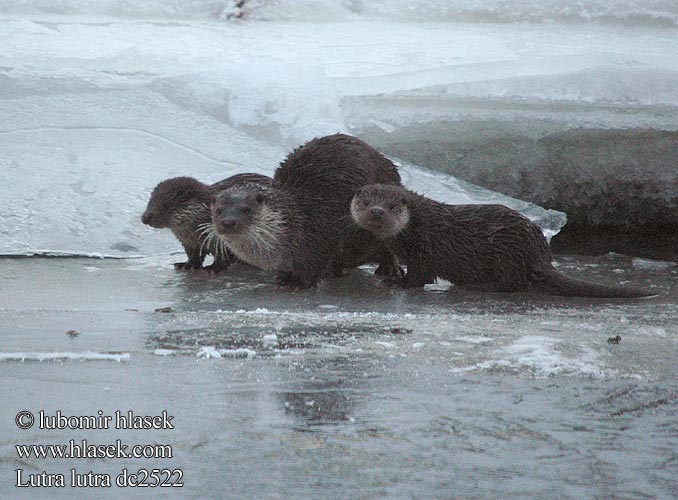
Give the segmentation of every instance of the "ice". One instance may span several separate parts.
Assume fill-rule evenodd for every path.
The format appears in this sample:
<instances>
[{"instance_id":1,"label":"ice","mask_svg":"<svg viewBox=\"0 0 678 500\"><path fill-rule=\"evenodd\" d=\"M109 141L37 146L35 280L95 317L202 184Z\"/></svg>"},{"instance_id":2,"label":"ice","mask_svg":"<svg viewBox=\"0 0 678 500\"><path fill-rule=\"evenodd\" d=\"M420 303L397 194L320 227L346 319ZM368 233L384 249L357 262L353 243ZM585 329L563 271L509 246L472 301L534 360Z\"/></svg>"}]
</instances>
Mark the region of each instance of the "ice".
<instances>
[{"instance_id":1,"label":"ice","mask_svg":"<svg viewBox=\"0 0 678 500\"><path fill-rule=\"evenodd\" d=\"M171 349L154 349L153 354L158 356L165 357L174 355L177 352Z\"/></svg>"},{"instance_id":2,"label":"ice","mask_svg":"<svg viewBox=\"0 0 678 500\"><path fill-rule=\"evenodd\" d=\"M637 126L678 130L678 37L674 36L678 7L673 2L589 1L457 1L250 1L242 8L246 21L226 22L236 5L230 1L196 0L186 2L65 0L0 2L0 140L4 149L0 162L0 254L96 255L122 257L163 255L182 250L169 232L148 229L138 220L153 186L164 178L187 174L211 183L238 172L255 171L271 174L280 160L294 147L314 137L341 131L361 135L373 127L386 134L435 122L498 121L506 125L507 135L516 130L537 136L546 128L561 130L584 124L606 128ZM559 231L566 217L403 162L401 172L407 186L441 201L503 203L520 210L541 225L548 238Z\"/></svg>"},{"instance_id":3,"label":"ice","mask_svg":"<svg viewBox=\"0 0 678 500\"><path fill-rule=\"evenodd\" d=\"M199 350L195 356L199 359L210 359L214 358L217 359L221 358L220 351L216 350L214 346L202 346Z\"/></svg>"},{"instance_id":4,"label":"ice","mask_svg":"<svg viewBox=\"0 0 678 500\"><path fill-rule=\"evenodd\" d=\"M632 261L632 265L634 268L652 271L664 271L676 266L676 263L672 262L638 258L634 258Z\"/></svg>"},{"instance_id":5,"label":"ice","mask_svg":"<svg viewBox=\"0 0 678 500\"><path fill-rule=\"evenodd\" d=\"M247 348L225 349L217 349L213 346L202 346L195 355L199 359L210 359L233 358L245 358L250 359L256 357L256 351Z\"/></svg>"},{"instance_id":6,"label":"ice","mask_svg":"<svg viewBox=\"0 0 678 500\"><path fill-rule=\"evenodd\" d=\"M601 366L598 354L588 346L568 347L575 353L570 353L563 343L554 339L536 335L527 335L517 339L512 343L499 349L493 358L465 367L450 368L450 373L465 373L471 371L483 371L504 370L528 371L538 377L548 377L560 374L580 375L596 377L603 377L609 374Z\"/></svg>"},{"instance_id":7,"label":"ice","mask_svg":"<svg viewBox=\"0 0 678 500\"><path fill-rule=\"evenodd\" d=\"M270 347L279 345L278 344L278 336L275 334L267 334L263 336L262 340L264 344L265 345Z\"/></svg>"},{"instance_id":8,"label":"ice","mask_svg":"<svg viewBox=\"0 0 678 500\"><path fill-rule=\"evenodd\" d=\"M66 360L77 361L112 361L121 362L130 360L130 353L114 354L94 352L0 352L0 361L37 361L41 362L46 361L62 361Z\"/></svg>"},{"instance_id":9,"label":"ice","mask_svg":"<svg viewBox=\"0 0 678 500\"><path fill-rule=\"evenodd\" d=\"M626 24L640 24L671 26L678 24L678 6L672 0L550 0L546 2L542 0L323 0L246 0L240 8L236 0L190 0L169 2L158 0L131 2L127 0L0 0L0 11L8 13L37 14L86 15L120 18L181 19L212 20L244 17L259 20L281 20L323 22L368 19L422 22L428 21L517 22L562 22Z\"/></svg>"}]
</instances>

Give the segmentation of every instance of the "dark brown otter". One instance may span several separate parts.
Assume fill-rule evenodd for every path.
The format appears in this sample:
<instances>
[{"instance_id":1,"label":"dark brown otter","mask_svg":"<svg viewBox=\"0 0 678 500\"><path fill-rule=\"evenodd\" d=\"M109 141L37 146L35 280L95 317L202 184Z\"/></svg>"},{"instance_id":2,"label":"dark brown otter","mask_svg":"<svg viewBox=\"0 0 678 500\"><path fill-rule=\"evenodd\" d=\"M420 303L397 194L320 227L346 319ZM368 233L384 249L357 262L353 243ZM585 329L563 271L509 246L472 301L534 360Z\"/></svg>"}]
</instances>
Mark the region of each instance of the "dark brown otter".
<instances>
[{"instance_id":1,"label":"dark brown otter","mask_svg":"<svg viewBox=\"0 0 678 500\"><path fill-rule=\"evenodd\" d=\"M345 269L376 259L380 261L379 271L383 273L397 272L398 267L377 239L367 231L356 229L351 220L349 209L352 196L358 188L372 183L399 184L400 178L396 166L370 146L357 138L340 134L315 139L296 149L283 161L276 171L271 187L258 185L236 186L223 190L212 203L212 220L214 230L233 253L241 259L260 268L277 271L276 280L278 284L295 288L306 288L315 285L326 274L340 275Z\"/></svg>"},{"instance_id":2,"label":"dark brown otter","mask_svg":"<svg viewBox=\"0 0 678 500\"><path fill-rule=\"evenodd\" d=\"M238 260L223 245L218 239L212 238L204 231L205 225L211 222L209 205L215 194L224 189L234 186L253 184L258 185L270 185L271 178L259 174L247 173L235 175L210 186L190 177L176 177L160 182L153 191L146 209L141 218L143 223L155 228L169 228L181 243L188 257L187 261L173 264L176 269L201 269L206 255L213 255L214 263L204 268L216 272L226 270L232 262Z\"/></svg>"},{"instance_id":3,"label":"dark brown otter","mask_svg":"<svg viewBox=\"0 0 678 500\"><path fill-rule=\"evenodd\" d=\"M404 287L420 287L441 277L461 287L487 291L510 292L537 289L554 295L611 298L616 297L644 297L652 294L638 290L594 284L569 278L554 269L550 249L540 228L518 212L502 205L451 205L440 203L400 187L376 184L364 187L357 192L351 204L351 214L357 225L371 232L388 246L407 265L407 273L402 283Z\"/></svg>"}]
</instances>

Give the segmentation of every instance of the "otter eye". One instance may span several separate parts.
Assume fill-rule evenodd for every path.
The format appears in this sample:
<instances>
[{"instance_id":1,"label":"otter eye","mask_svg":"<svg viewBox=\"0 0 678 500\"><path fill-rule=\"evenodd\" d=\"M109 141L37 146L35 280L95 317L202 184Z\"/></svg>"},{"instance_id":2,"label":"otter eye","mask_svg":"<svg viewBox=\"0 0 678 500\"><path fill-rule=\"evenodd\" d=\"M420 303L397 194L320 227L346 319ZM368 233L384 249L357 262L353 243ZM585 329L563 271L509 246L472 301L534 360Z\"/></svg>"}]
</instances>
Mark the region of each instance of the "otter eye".
<instances>
[{"instance_id":1,"label":"otter eye","mask_svg":"<svg viewBox=\"0 0 678 500\"><path fill-rule=\"evenodd\" d=\"M253 210L251 206L246 205L241 207L241 212L245 214L251 214Z\"/></svg>"},{"instance_id":2,"label":"otter eye","mask_svg":"<svg viewBox=\"0 0 678 500\"><path fill-rule=\"evenodd\" d=\"M368 199L361 199L360 201L361 205L365 207L368 206L369 202Z\"/></svg>"},{"instance_id":3,"label":"otter eye","mask_svg":"<svg viewBox=\"0 0 678 500\"><path fill-rule=\"evenodd\" d=\"M391 211L396 209L398 205L395 203L393 203L389 205L388 208Z\"/></svg>"},{"instance_id":4,"label":"otter eye","mask_svg":"<svg viewBox=\"0 0 678 500\"><path fill-rule=\"evenodd\" d=\"M256 202L260 204L264 202L265 201L265 197L263 193L259 193L258 195L257 193L256 199L255 197Z\"/></svg>"}]
</instances>

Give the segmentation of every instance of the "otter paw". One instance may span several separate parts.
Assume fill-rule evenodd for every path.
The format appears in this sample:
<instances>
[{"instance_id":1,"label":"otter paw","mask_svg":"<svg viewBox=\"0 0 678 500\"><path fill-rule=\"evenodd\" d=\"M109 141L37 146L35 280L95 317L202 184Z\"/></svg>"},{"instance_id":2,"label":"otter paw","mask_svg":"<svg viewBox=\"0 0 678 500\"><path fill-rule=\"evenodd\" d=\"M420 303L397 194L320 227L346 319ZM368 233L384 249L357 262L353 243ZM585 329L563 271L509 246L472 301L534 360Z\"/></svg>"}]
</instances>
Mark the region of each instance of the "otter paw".
<instances>
[{"instance_id":1,"label":"otter paw","mask_svg":"<svg viewBox=\"0 0 678 500\"><path fill-rule=\"evenodd\" d=\"M395 280L401 279L405 277L405 273L404 269L400 266L394 263L385 264L381 263L377 268L374 274L378 276L381 276Z\"/></svg>"},{"instance_id":2,"label":"otter paw","mask_svg":"<svg viewBox=\"0 0 678 500\"><path fill-rule=\"evenodd\" d=\"M202 269L207 272L213 274L224 272L228 269L229 265L217 264L212 264L210 265L204 266Z\"/></svg>"},{"instance_id":3,"label":"otter paw","mask_svg":"<svg viewBox=\"0 0 678 500\"><path fill-rule=\"evenodd\" d=\"M195 264L194 264L189 261L185 261L187 262L178 262L173 264L174 268L177 270L184 270L201 269L202 267L203 266L196 267Z\"/></svg>"}]
</instances>

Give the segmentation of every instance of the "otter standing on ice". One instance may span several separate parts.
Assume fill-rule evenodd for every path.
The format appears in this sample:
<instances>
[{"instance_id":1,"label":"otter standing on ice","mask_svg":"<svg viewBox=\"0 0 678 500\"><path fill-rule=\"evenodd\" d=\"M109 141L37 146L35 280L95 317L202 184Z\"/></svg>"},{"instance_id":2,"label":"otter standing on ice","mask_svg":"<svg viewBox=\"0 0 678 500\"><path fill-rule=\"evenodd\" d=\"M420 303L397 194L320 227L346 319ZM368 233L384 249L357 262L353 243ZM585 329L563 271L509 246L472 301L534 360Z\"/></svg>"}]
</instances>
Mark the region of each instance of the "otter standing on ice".
<instances>
[{"instance_id":1,"label":"otter standing on ice","mask_svg":"<svg viewBox=\"0 0 678 500\"><path fill-rule=\"evenodd\" d=\"M244 261L261 268L277 272L276 280L277 284L295 288L313 287L324 276L330 273L337 275L343 270L372 260L380 260L380 273L398 272L390 254L381 251L383 245L369 232L354 227L349 210L351 200L357 189L368 184L379 183L400 185L400 178L397 169L392 163L370 146L357 138L341 134L314 139L293 151L276 170L271 186L250 185L233 187L223 190L212 203L212 221L214 230L234 254Z\"/></svg>"},{"instance_id":2,"label":"otter standing on ice","mask_svg":"<svg viewBox=\"0 0 678 500\"><path fill-rule=\"evenodd\" d=\"M169 228L182 244L189 261L174 263L175 269L201 269L206 255L212 255L214 259L213 264L204 268L215 272L226 270L236 259L223 245L219 240L204 234L204 225L209 224L211 220L209 204L215 194L224 189L235 186L258 185L269 185L272 180L268 177L258 174L238 174L211 185L205 184L191 177L176 177L160 182L153 191L145 211L141 218L143 223L155 228Z\"/></svg>"},{"instance_id":3,"label":"otter standing on ice","mask_svg":"<svg viewBox=\"0 0 678 500\"><path fill-rule=\"evenodd\" d=\"M539 227L517 212L502 205L449 205L437 202L400 187L376 184L364 187L357 192L351 203L351 215L358 226L371 232L388 246L407 265L407 273L403 281L403 287L420 287L441 277L463 288L487 291L509 292L536 289L555 295L608 298L619 297L641 297L652 295L640 290L603 286L569 278L553 269L549 246Z\"/></svg>"}]
</instances>

